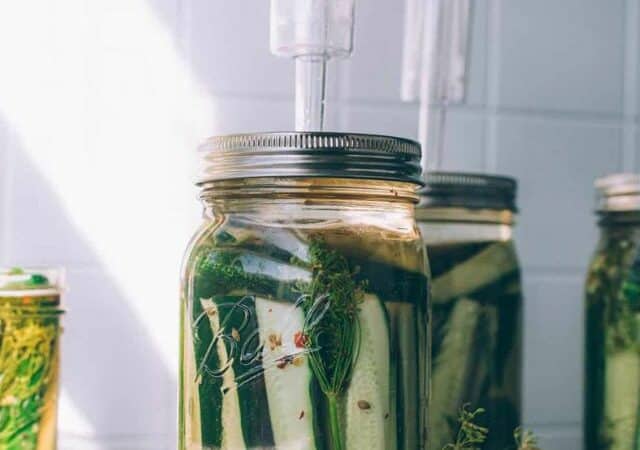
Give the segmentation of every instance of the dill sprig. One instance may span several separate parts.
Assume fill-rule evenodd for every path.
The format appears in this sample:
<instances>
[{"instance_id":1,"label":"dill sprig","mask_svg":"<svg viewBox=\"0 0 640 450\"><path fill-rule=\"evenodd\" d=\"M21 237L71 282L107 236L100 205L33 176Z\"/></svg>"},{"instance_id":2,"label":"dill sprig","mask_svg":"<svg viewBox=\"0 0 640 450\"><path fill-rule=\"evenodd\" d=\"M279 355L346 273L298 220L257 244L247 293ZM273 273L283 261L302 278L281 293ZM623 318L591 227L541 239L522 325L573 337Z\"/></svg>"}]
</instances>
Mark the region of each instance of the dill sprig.
<instances>
[{"instance_id":1,"label":"dill sprig","mask_svg":"<svg viewBox=\"0 0 640 450\"><path fill-rule=\"evenodd\" d=\"M523 429L519 427L515 430L514 435L514 439L516 443L516 450L541 450L538 444L538 440L532 431Z\"/></svg>"},{"instance_id":2,"label":"dill sprig","mask_svg":"<svg viewBox=\"0 0 640 450\"><path fill-rule=\"evenodd\" d=\"M359 347L359 334L358 311L364 296L363 285L354 280L355 270L351 268L345 257L333 250L328 249L322 241L316 240L311 243L309 250L312 273L312 279L306 290L304 309L311 313L307 318L304 331L307 338L307 347L314 350L309 353L311 366L324 393L328 395L340 395L348 385Z\"/></svg>"},{"instance_id":3,"label":"dill sprig","mask_svg":"<svg viewBox=\"0 0 640 450\"><path fill-rule=\"evenodd\" d=\"M329 421L331 429L332 449L340 450L344 448L341 426L338 409L339 398L349 384L354 365L359 353L360 331L358 316L359 306L364 298L364 283L355 281L358 269L350 266L348 260L338 252L327 247L323 240L315 239L309 244L309 260L312 272L311 282L300 287L303 301L302 305L306 315L304 331L310 366L328 402Z\"/></svg>"},{"instance_id":4,"label":"dill sprig","mask_svg":"<svg viewBox=\"0 0 640 450\"><path fill-rule=\"evenodd\" d=\"M461 408L458 420L460 427L456 438L456 442L451 444L444 446L442 450L481 450L478 445L485 443L488 433L488 429L484 427L480 426L475 423L477 417L485 412L484 408L479 408L472 412L467 409L470 405L466 404Z\"/></svg>"}]
</instances>

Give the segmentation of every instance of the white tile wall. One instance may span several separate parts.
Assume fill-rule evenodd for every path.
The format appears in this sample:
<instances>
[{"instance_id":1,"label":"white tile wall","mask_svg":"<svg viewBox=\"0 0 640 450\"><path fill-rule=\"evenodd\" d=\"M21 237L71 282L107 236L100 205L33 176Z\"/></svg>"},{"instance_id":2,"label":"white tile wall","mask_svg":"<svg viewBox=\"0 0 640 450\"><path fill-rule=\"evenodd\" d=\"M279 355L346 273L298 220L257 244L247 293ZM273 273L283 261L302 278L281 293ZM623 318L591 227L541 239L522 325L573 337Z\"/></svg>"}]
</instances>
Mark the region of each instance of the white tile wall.
<instances>
[{"instance_id":1,"label":"white tile wall","mask_svg":"<svg viewBox=\"0 0 640 450\"><path fill-rule=\"evenodd\" d=\"M625 10L627 3L623 0L613 0L605 2L597 0L497 0L500 4L499 35L500 75L500 98L502 106L523 109L620 114L622 110L624 62Z\"/></svg>"},{"instance_id":2,"label":"white tile wall","mask_svg":"<svg viewBox=\"0 0 640 450\"><path fill-rule=\"evenodd\" d=\"M482 106L486 104L487 83L488 69L489 17L489 0L475 0L471 3L473 9L471 39L468 82L467 103L472 106Z\"/></svg>"},{"instance_id":3,"label":"white tile wall","mask_svg":"<svg viewBox=\"0 0 640 450\"><path fill-rule=\"evenodd\" d=\"M582 417L581 405L582 373L582 365L579 356L582 350L582 328L583 314L581 306L581 300L583 281L581 276L573 275L541 275L531 271L524 274L524 287L527 295L525 306L526 325L525 332L525 347L527 351L524 367L525 397L524 402L524 414L526 423L531 426L569 426L578 424Z\"/></svg>"},{"instance_id":4,"label":"white tile wall","mask_svg":"<svg viewBox=\"0 0 640 450\"><path fill-rule=\"evenodd\" d=\"M447 113L446 122L445 141L444 145L446 150L443 155L442 170L482 172L486 169L486 141L485 137L487 124L483 113L476 111L452 110Z\"/></svg>"},{"instance_id":5,"label":"white tile wall","mask_svg":"<svg viewBox=\"0 0 640 450\"><path fill-rule=\"evenodd\" d=\"M177 329L177 276L180 253L200 209L189 184L194 144L209 134L291 128L293 64L268 55L268 0L113 0L109 2L25 0L0 7L0 166L1 256L3 264L63 264L71 267L65 342L61 449L172 449L174 445ZM498 171L519 177L521 185L518 243L526 274L526 420L540 435L546 450L578 450L579 442L582 317L581 296L583 272L597 237L593 214L593 177L621 169L640 169L637 115L640 106L638 36L639 0L474 0L474 22L468 106L454 109L449 116L445 169ZM356 48L353 60L333 70L329 123L336 129L416 136L417 106L399 103L403 2L399 0L358 1Z\"/></svg>"},{"instance_id":6,"label":"white tile wall","mask_svg":"<svg viewBox=\"0 0 640 450\"><path fill-rule=\"evenodd\" d=\"M622 169L622 128L618 125L604 125L580 122L524 118L501 117L497 124L497 142L495 148L498 172L516 176L520 182L520 192L519 201L521 209L517 231L524 266L530 268L583 269L588 262L597 234L593 213L594 205L593 180L597 177Z\"/></svg>"},{"instance_id":7,"label":"white tile wall","mask_svg":"<svg viewBox=\"0 0 640 450\"><path fill-rule=\"evenodd\" d=\"M187 47L189 55L184 55L210 92L219 95L233 94L253 97L285 97L289 94L293 81L292 63L288 60L274 58L269 53L269 2L252 0L230 1L214 0L182 0L186 19L184 31L188 38Z\"/></svg>"}]
</instances>

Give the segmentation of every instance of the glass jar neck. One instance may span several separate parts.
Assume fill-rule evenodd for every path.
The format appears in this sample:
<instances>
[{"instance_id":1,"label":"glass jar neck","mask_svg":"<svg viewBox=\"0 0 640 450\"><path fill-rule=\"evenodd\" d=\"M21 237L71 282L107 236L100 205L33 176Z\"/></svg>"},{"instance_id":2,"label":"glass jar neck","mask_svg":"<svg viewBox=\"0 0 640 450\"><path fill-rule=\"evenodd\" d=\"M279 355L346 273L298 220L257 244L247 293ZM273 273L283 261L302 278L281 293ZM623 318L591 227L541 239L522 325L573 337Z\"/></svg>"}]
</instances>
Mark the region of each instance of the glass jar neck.
<instances>
[{"instance_id":1,"label":"glass jar neck","mask_svg":"<svg viewBox=\"0 0 640 450\"><path fill-rule=\"evenodd\" d=\"M515 221L515 214L509 210L485 209L472 209L457 207L419 207L416 211L416 217L419 222L434 222L459 223L490 224L513 225Z\"/></svg>"},{"instance_id":2,"label":"glass jar neck","mask_svg":"<svg viewBox=\"0 0 640 450\"><path fill-rule=\"evenodd\" d=\"M599 211L598 213L599 217L598 224L603 229L623 227L640 227L640 209L635 211Z\"/></svg>"},{"instance_id":3,"label":"glass jar neck","mask_svg":"<svg viewBox=\"0 0 640 450\"><path fill-rule=\"evenodd\" d=\"M513 236L514 213L507 210L477 210L454 207L441 207L439 208L418 208L416 214L418 222L421 226L425 243L430 244L446 242L491 241L510 241Z\"/></svg>"},{"instance_id":4,"label":"glass jar neck","mask_svg":"<svg viewBox=\"0 0 640 450\"><path fill-rule=\"evenodd\" d=\"M266 213L270 215L289 215L301 209L334 215L341 210L377 213L390 213L413 214L418 200L416 192L418 186L414 184L388 181L352 179L324 178L257 178L214 182L203 186L200 197L208 214L251 213Z\"/></svg>"}]
</instances>

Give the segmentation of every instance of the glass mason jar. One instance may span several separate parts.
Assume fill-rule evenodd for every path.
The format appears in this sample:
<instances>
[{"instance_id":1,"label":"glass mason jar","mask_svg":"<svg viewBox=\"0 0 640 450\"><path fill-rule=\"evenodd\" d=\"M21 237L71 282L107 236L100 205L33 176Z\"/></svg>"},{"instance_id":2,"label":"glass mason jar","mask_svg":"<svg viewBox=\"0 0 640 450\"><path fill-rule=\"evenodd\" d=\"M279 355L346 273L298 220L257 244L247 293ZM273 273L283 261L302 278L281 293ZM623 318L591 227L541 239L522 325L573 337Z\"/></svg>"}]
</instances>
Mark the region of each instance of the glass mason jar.
<instances>
[{"instance_id":1,"label":"glass mason jar","mask_svg":"<svg viewBox=\"0 0 640 450\"><path fill-rule=\"evenodd\" d=\"M586 450L637 450L640 446L640 176L631 174L614 174L598 180L596 186L599 195L598 208L600 240L590 266L586 286L585 408L584 425L584 441Z\"/></svg>"},{"instance_id":2,"label":"glass mason jar","mask_svg":"<svg viewBox=\"0 0 640 450\"><path fill-rule=\"evenodd\" d=\"M432 357L431 376L432 394L429 406L429 449L440 449L456 440L459 424L457 420L463 408L470 412L483 409L476 419L478 424L489 429L482 449L501 450L514 447L514 433L520 424L521 414L522 306L520 272L512 235L515 211L516 182L512 178L458 173L432 172L427 175L425 188L421 192L421 201L416 214L429 254L432 278Z\"/></svg>"},{"instance_id":3,"label":"glass mason jar","mask_svg":"<svg viewBox=\"0 0 640 450\"><path fill-rule=\"evenodd\" d=\"M420 149L415 142L389 137L327 133L275 133L212 138L202 148L205 171L199 182L205 218L188 247L183 268L179 434L181 450L246 449L416 450L422 448L426 399L428 290L427 262L414 213L420 179Z\"/></svg>"},{"instance_id":4,"label":"glass mason jar","mask_svg":"<svg viewBox=\"0 0 640 450\"><path fill-rule=\"evenodd\" d=\"M52 270L34 270L12 269L0 271L0 448L4 450L55 450L56 444L57 407L59 360L60 317L63 312L60 307L60 273Z\"/></svg>"}]
</instances>

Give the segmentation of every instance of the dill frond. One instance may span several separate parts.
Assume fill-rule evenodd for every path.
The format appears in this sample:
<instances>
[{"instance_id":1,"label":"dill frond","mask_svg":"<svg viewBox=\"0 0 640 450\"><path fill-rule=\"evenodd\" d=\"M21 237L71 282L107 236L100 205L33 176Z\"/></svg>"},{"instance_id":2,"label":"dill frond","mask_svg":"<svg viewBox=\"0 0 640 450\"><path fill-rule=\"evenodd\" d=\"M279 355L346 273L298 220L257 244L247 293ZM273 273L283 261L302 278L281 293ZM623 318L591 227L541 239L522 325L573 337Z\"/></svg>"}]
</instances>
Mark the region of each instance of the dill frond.
<instances>
[{"instance_id":1,"label":"dill frond","mask_svg":"<svg viewBox=\"0 0 640 450\"><path fill-rule=\"evenodd\" d=\"M515 430L514 434L514 438L516 445L516 450L541 450L538 444L538 440L532 431L523 429L519 427Z\"/></svg>"},{"instance_id":2,"label":"dill frond","mask_svg":"<svg viewBox=\"0 0 640 450\"><path fill-rule=\"evenodd\" d=\"M310 364L325 395L339 396L348 385L359 347L359 334L358 311L364 297L364 284L356 282L354 276L357 269L351 267L345 257L336 251L330 249L320 240L313 240L309 247L310 260L312 271L311 283L302 288L305 300L303 306L308 314L305 333L308 338L307 347L313 350L309 354Z\"/></svg>"},{"instance_id":3,"label":"dill frond","mask_svg":"<svg viewBox=\"0 0 640 450\"><path fill-rule=\"evenodd\" d=\"M469 405L467 404L461 408L458 420L460 427L456 438L456 442L451 444L444 446L442 450L481 450L479 445L485 443L488 433L488 429L476 424L477 417L485 412L484 408L479 408L474 411L468 411Z\"/></svg>"}]
</instances>

